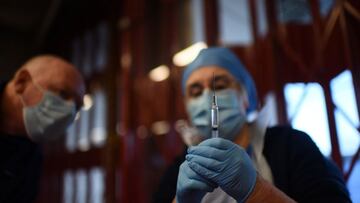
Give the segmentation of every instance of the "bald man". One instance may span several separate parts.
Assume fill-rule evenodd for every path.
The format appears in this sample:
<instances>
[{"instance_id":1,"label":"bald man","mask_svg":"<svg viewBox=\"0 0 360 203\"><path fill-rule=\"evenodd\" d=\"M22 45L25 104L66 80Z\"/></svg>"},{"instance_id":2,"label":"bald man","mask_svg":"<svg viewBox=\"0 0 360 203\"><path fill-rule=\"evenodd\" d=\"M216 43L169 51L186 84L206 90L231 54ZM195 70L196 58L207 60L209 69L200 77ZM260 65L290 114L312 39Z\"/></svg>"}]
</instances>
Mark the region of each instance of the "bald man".
<instances>
[{"instance_id":1,"label":"bald man","mask_svg":"<svg viewBox=\"0 0 360 203\"><path fill-rule=\"evenodd\" d=\"M74 66L65 60L53 55L42 55L31 59L22 66L8 83L0 85L0 97L1 95L0 111L0 202L31 202L35 199L41 166L41 152L37 143L45 143L55 139L64 134L67 128L73 121L77 112L82 105L82 100L85 90L85 86L82 76Z\"/></svg>"}]
</instances>

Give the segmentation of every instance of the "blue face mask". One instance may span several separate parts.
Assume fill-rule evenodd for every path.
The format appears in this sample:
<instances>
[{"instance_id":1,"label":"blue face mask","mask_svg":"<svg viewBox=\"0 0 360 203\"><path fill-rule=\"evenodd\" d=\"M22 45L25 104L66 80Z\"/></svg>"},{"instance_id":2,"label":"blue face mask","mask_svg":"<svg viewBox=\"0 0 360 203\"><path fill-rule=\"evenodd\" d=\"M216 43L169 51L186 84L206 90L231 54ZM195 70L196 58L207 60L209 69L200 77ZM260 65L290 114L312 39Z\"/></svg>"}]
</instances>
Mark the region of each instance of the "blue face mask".
<instances>
[{"instance_id":1,"label":"blue face mask","mask_svg":"<svg viewBox=\"0 0 360 203\"><path fill-rule=\"evenodd\" d=\"M218 98L219 114L219 136L226 139L230 140L234 140L240 131L246 121L246 114L244 109L243 111L241 107L242 103L239 96L239 95L235 89L226 89L215 92ZM188 114L190 117L192 123L198 130L205 140L206 139L211 137L211 110L212 93L208 90L204 90L202 95L196 98L189 100L186 105Z\"/></svg>"},{"instance_id":2,"label":"blue face mask","mask_svg":"<svg viewBox=\"0 0 360 203\"><path fill-rule=\"evenodd\" d=\"M25 102L22 100L24 106L23 111L23 116L26 130L31 139L37 142L42 142L52 140L65 133L67 128L73 121L75 117L76 112L76 108L74 102L70 102L66 101L60 97L49 91L43 90L41 87L34 83L35 85L43 94L42 100L36 105L31 107L25 106Z\"/></svg>"}]
</instances>

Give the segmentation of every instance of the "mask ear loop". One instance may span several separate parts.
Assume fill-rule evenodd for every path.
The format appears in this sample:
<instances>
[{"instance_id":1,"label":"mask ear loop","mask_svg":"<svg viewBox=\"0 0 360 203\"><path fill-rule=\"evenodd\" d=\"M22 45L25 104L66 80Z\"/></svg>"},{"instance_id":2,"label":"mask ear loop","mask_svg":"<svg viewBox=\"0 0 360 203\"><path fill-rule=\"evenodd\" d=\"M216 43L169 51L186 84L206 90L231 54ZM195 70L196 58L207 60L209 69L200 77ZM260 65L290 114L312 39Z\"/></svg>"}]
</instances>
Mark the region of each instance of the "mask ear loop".
<instances>
[{"instance_id":1,"label":"mask ear loop","mask_svg":"<svg viewBox=\"0 0 360 203\"><path fill-rule=\"evenodd\" d=\"M67 104L73 106L74 109L76 109L76 106L74 101L67 101L63 99L63 98L56 94L50 91L46 90L42 87L36 82L32 80L33 83L36 88L41 92L42 92L43 96L44 96L46 92L50 93L50 94L55 96L66 102Z\"/></svg>"},{"instance_id":2,"label":"mask ear loop","mask_svg":"<svg viewBox=\"0 0 360 203\"><path fill-rule=\"evenodd\" d=\"M32 82L37 89L43 94L44 97L45 93L46 92L50 92L50 94L54 95L61 98L63 100L65 100L58 95L50 91L46 90L42 87L36 82L33 80L32 81ZM75 105L73 101L64 101L67 103L73 105Z\"/></svg>"},{"instance_id":3,"label":"mask ear loop","mask_svg":"<svg viewBox=\"0 0 360 203\"><path fill-rule=\"evenodd\" d=\"M36 82L32 79L31 78L32 83L37 90L41 92L42 95L41 100L45 99L44 98L45 92L46 92L44 88L42 87Z\"/></svg>"},{"instance_id":4,"label":"mask ear loop","mask_svg":"<svg viewBox=\"0 0 360 203\"><path fill-rule=\"evenodd\" d=\"M43 93L45 92L45 89L38 84L38 83L33 80L32 81L33 85L40 91Z\"/></svg>"},{"instance_id":5,"label":"mask ear loop","mask_svg":"<svg viewBox=\"0 0 360 203\"><path fill-rule=\"evenodd\" d=\"M24 108L25 106L26 108L26 104L23 98L20 94L17 94Z\"/></svg>"},{"instance_id":6,"label":"mask ear loop","mask_svg":"<svg viewBox=\"0 0 360 203\"><path fill-rule=\"evenodd\" d=\"M23 109L27 107L23 97L21 96L23 95L17 94L21 102L23 107L22 112L24 113L22 113L23 115L23 119L25 120L26 114L26 111ZM28 128L26 126L26 122L24 121L24 123L25 127L26 133L30 139L34 141L28 130Z\"/></svg>"}]
</instances>

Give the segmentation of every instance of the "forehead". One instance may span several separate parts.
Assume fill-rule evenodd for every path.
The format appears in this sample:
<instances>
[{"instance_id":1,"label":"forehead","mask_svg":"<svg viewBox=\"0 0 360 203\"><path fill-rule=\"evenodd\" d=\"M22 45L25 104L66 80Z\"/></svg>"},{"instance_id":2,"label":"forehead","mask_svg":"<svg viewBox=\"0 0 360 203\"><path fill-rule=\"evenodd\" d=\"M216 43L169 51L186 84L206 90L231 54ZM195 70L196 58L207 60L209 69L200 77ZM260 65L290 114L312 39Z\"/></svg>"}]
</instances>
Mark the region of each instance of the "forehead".
<instances>
[{"instance_id":1,"label":"forehead","mask_svg":"<svg viewBox=\"0 0 360 203\"><path fill-rule=\"evenodd\" d=\"M72 95L82 97L85 92L85 87L83 81L81 77L76 71L69 68L54 68L48 67L50 71L45 71L37 77L38 79L39 84L40 84L45 88L49 89L50 90L58 91L60 90L65 91Z\"/></svg>"},{"instance_id":2,"label":"forehead","mask_svg":"<svg viewBox=\"0 0 360 203\"><path fill-rule=\"evenodd\" d=\"M186 82L186 88L188 88L188 86L194 83L202 83L207 82L213 78L213 74L215 74L215 76L220 75L229 77L230 79L234 79L230 72L223 68L218 66L204 66L192 72Z\"/></svg>"}]
</instances>

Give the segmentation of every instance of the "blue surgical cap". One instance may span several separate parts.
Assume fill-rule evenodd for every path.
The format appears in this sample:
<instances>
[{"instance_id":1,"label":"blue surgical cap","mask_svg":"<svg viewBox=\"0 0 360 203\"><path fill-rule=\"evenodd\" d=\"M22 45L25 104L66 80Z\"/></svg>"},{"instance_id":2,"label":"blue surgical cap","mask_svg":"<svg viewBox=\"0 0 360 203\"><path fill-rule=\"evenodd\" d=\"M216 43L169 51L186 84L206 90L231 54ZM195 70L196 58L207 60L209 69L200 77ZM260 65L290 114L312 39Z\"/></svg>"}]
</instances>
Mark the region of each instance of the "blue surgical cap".
<instances>
[{"instance_id":1,"label":"blue surgical cap","mask_svg":"<svg viewBox=\"0 0 360 203\"><path fill-rule=\"evenodd\" d=\"M247 110L248 114L256 110L257 108L257 98L256 89L255 85L251 76L246 69L239 59L231 50L227 48L217 47L213 47L201 50L199 54L193 62L188 65L184 71L182 79L182 85L183 93L185 93L186 86L186 82L193 71L205 66L218 66L225 69L230 72L239 83L244 86L248 95L249 103Z\"/></svg>"}]
</instances>

